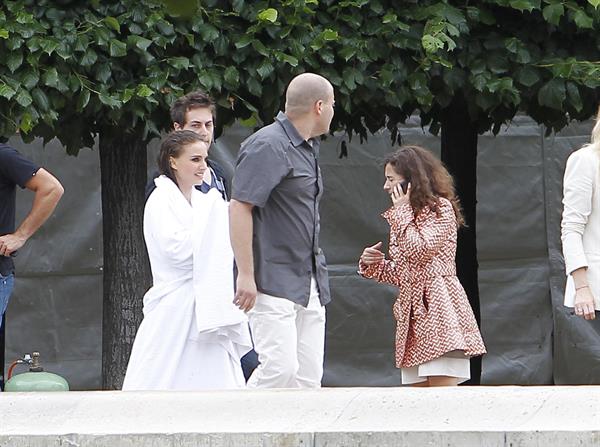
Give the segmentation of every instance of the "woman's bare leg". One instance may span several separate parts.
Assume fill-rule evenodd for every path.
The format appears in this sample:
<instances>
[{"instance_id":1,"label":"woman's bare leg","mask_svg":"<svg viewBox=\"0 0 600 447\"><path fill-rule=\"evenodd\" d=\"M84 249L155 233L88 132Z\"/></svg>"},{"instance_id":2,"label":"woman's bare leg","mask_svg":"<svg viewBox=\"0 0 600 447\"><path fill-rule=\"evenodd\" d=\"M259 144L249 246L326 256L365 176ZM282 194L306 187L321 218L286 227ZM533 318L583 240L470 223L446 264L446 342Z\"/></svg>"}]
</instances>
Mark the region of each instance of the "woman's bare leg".
<instances>
[{"instance_id":1,"label":"woman's bare leg","mask_svg":"<svg viewBox=\"0 0 600 447\"><path fill-rule=\"evenodd\" d=\"M427 382L429 387L437 387L458 386L458 378L454 377L442 376L429 376Z\"/></svg>"},{"instance_id":2,"label":"woman's bare leg","mask_svg":"<svg viewBox=\"0 0 600 447\"><path fill-rule=\"evenodd\" d=\"M429 385L428 380L426 380L424 381L411 384L412 387L428 387Z\"/></svg>"}]
</instances>

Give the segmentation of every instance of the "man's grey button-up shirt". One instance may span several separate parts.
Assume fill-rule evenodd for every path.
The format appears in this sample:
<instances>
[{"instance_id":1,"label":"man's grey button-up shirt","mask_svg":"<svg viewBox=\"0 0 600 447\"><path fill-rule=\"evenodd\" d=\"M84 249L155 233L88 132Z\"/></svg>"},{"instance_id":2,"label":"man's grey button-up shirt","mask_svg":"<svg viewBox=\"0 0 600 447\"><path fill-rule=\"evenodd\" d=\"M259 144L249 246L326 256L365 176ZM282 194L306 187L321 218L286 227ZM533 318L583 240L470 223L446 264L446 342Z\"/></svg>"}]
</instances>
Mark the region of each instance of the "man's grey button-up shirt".
<instances>
[{"instance_id":1,"label":"man's grey button-up shirt","mask_svg":"<svg viewBox=\"0 0 600 447\"><path fill-rule=\"evenodd\" d=\"M273 123L259 130L242 143L238 157L232 188L232 199L254 205L253 214L253 251L256 284L259 292L288 299L305 307L309 301L311 273L315 275L319 290L321 303L324 305L331 301L325 257L319 246L320 219L319 214L319 203L323 193L323 184L318 164L319 140L313 139L310 143L303 139L284 113L280 112Z\"/></svg>"}]
</instances>

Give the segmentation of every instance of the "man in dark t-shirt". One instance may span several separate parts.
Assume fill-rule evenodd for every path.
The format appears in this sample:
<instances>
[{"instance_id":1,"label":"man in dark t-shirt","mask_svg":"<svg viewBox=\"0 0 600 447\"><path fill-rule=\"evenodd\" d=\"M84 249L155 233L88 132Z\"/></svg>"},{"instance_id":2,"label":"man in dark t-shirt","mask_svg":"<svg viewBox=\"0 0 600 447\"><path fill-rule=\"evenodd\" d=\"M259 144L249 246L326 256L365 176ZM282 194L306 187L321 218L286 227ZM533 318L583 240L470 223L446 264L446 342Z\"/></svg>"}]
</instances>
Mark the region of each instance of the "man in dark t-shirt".
<instances>
[{"instance_id":1,"label":"man in dark t-shirt","mask_svg":"<svg viewBox=\"0 0 600 447\"><path fill-rule=\"evenodd\" d=\"M24 157L16 150L5 144L0 144L0 328L2 324L2 318L6 309L14 284L14 264L12 259L16 253L47 219L51 215L64 191L59 181L46 170L39 167ZM15 215L16 201L16 185L22 188L27 188L35 194L31 210L25 218L16 229Z\"/></svg>"}]
</instances>

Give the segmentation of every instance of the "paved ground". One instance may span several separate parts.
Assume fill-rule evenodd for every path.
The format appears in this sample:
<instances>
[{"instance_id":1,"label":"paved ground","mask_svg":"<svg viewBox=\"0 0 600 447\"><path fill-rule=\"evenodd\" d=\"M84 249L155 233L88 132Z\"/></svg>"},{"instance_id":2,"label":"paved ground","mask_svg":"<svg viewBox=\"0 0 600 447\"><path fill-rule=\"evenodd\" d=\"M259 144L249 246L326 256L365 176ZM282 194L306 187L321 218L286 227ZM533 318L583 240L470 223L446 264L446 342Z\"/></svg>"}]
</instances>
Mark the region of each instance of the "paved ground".
<instances>
[{"instance_id":1,"label":"paved ground","mask_svg":"<svg viewBox=\"0 0 600 447\"><path fill-rule=\"evenodd\" d=\"M55 393L1 393L0 398L0 447L22 447L82 446L207 447L251 446L272 447L301 446L311 447L366 446L472 446L539 447L600 445L600 386L557 387L466 387L435 389L389 388L333 388L318 390L285 390L202 392L77 392Z\"/></svg>"}]
</instances>

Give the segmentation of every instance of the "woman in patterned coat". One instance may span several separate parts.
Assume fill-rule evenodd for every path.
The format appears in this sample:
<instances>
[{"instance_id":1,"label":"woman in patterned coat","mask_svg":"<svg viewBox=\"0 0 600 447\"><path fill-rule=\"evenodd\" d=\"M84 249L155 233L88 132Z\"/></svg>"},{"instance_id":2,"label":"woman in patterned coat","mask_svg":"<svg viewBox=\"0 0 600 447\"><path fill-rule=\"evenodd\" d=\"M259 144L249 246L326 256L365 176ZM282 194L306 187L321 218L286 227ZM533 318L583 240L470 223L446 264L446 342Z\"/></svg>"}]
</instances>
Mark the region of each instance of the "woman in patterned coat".
<instances>
[{"instance_id":1,"label":"woman in patterned coat","mask_svg":"<svg viewBox=\"0 0 600 447\"><path fill-rule=\"evenodd\" d=\"M392 309L397 322L396 335L396 365L402 371L402 383L420 386L454 386L470 378L470 357L484 354L486 350L473 313L464 290L456 276L455 258L458 227L464 224L459 202L454 191L453 180L441 162L425 149L415 146L404 146L388 156L385 161L385 182L383 189L390 195L393 206L382 215L390 225L389 260L381 250L381 242L364 249L359 262L359 273L365 277L398 286L399 294Z\"/></svg>"}]
</instances>

